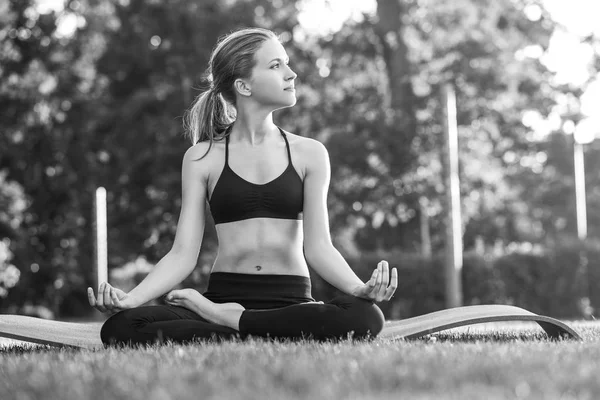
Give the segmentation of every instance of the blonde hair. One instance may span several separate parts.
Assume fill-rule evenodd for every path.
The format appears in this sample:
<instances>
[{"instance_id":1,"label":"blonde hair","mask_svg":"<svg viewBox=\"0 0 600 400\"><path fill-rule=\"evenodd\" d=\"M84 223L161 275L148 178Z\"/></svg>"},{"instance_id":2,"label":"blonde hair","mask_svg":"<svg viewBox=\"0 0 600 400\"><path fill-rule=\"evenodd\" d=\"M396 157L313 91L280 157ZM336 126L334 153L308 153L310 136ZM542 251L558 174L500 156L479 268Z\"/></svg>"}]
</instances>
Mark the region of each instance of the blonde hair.
<instances>
[{"instance_id":1,"label":"blonde hair","mask_svg":"<svg viewBox=\"0 0 600 400\"><path fill-rule=\"evenodd\" d=\"M210 144L207 152L202 158L207 154L215 140L222 141L230 132L228 128L232 125L236 117L236 99L233 84L237 78L250 78L252 68L256 65L255 54L265 40L274 39L279 40L278 36L270 30L259 28L245 28L231 33L220 38L211 54L205 76L210 85L209 89L197 96L190 109L185 112L183 122L186 136L191 140L192 144L209 140Z\"/></svg>"}]
</instances>

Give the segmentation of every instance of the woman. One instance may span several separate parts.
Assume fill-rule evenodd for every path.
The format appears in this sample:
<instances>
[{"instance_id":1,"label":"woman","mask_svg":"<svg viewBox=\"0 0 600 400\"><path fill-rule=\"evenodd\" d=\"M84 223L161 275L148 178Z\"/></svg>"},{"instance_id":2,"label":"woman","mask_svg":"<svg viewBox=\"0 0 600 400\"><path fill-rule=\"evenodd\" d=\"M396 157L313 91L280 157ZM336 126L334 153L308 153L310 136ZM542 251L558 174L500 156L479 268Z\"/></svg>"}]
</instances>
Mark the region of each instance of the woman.
<instances>
[{"instance_id":1,"label":"woman","mask_svg":"<svg viewBox=\"0 0 600 400\"><path fill-rule=\"evenodd\" d=\"M347 338L352 333L356 339L376 336L384 325L384 316L375 301L389 301L397 287L397 272L395 267L390 275L387 261L380 261L367 284L360 280L332 244L329 231L326 201L330 172L328 152L320 142L286 132L273 123L272 112L296 104L294 81L297 76L289 67L286 51L274 33L266 29L253 28L236 31L221 39L213 51L207 72L210 89L199 96L186 116L187 131L194 144L184 155L182 170L182 208L173 247L138 286L127 293L102 282L96 299L92 288L88 288L89 303L100 311L114 313L103 325L100 336L105 344L151 343L168 339L181 342L204 338L224 338L253 336L279 338L310 338L318 340ZM210 275L207 291L203 294L193 289L171 290L190 274L195 267L205 227L204 203L209 203L218 234L219 250ZM345 293L327 303L317 302L311 297L311 285L307 262L327 281ZM166 305L140 306L166 293Z\"/></svg>"}]
</instances>

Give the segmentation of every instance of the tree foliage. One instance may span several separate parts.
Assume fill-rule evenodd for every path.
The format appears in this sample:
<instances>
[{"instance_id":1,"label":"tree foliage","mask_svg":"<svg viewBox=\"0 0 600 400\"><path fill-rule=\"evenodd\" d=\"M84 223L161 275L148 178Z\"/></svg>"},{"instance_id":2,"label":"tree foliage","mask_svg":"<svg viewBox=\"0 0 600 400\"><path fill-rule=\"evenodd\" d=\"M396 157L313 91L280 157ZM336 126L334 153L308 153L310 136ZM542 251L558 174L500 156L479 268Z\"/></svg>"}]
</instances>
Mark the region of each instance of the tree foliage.
<instances>
[{"instance_id":1,"label":"tree foliage","mask_svg":"<svg viewBox=\"0 0 600 400\"><path fill-rule=\"evenodd\" d=\"M10 238L11 261L20 271L19 282L0 303L0 308L16 310L26 304L44 304L60 315L85 313L85 287L94 283L93 201L96 187L103 186L108 191L109 263L111 269L134 265L140 256L153 263L165 254L172 244L181 202L181 159L188 145L182 136L181 115L206 84L201 80L211 51L219 36L244 26L263 26L279 33L298 76L298 104L276 114L276 122L290 131L322 141L329 150L333 173L328 201L334 243L345 254L396 249L415 251L419 246L419 202L426 198L434 249L443 248L442 181L440 155L443 122L440 86L447 81L455 85L457 96L465 247L471 247L478 235L488 242L537 241L574 231L574 198L569 197L573 186L569 138L560 132L538 139L522 118L527 110L547 117L561 99L578 97L581 89L552 84L552 75L538 58L523 56L526 46L546 48L555 25L545 12L534 22L523 11L537 2L454 0L379 0L376 14L346 23L340 31L321 37L310 36L298 23L296 1L262 0L171 0L68 0L62 12L40 14L31 0L0 1L0 116L0 238ZM198 269L189 280L196 285L214 260L218 240L209 212ZM63 35L56 27L65 17L75 20L78 28L72 35ZM598 145L588 147L588 159L595 163ZM593 188L589 203L596 204L600 198ZM592 189L598 178L590 173L587 177ZM562 117L576 119L580 116L576 110ZM592 210L589 225L600 216Z\"/></svg>"}]
</instances>

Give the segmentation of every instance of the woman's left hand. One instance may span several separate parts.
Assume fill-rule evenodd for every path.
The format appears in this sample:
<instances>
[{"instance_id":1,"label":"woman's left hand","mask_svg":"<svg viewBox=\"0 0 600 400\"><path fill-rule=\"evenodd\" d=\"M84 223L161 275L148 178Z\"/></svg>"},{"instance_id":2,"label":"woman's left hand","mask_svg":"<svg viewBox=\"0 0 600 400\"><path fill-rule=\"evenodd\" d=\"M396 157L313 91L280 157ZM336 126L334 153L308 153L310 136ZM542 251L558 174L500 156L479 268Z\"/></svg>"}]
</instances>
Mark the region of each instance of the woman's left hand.
<instances>
[{"instance_id":1,"label":"woman's left hand","mask_svg":"<svg viewBox=\"0 0 600 400\"><path fill-rule=\"evenodd\" d=\"M381 260L374 271L369 281L365 284L356 288L351 294L358 297L376 301L389 301L395 292L398 284L397 269L393 268L391 272L391 280L389 277L389 266L387 261Z\"/></svg>"},{"instance_id":2,"label":"woman's left hand","mask_svg":"<svg viewBox=\"0 0 600 400\"><path fill-rule=\"evenodd\" d=\"M164 299L167 304L170 305L183 307L194 311L194 304L193 299L195 294L200 294L196 290L188 288L184 289L173 290L167 293Z\"/></svg>"}]
</instances>

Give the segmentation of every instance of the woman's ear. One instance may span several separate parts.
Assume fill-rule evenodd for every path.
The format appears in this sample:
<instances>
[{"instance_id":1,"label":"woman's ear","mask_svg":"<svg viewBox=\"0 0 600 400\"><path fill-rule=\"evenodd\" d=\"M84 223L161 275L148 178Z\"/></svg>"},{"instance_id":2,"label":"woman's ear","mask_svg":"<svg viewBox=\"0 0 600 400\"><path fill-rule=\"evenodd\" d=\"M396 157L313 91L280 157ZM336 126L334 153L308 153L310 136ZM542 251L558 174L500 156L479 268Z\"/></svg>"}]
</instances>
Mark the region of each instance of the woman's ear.
<instances>
[{"instance_id":1,"label":"woman's ear","mask_svg":"<svg viewBox=\"0 0 600 400\"><path fill-rule=\"evenodd\" d=\"M249 83L244 80L240 78L237 78L234 83L234 87L237 93L243 96L247 97L251 95L251 88Z\"/></svg>"}]
</instances>

